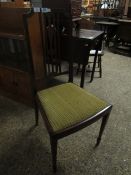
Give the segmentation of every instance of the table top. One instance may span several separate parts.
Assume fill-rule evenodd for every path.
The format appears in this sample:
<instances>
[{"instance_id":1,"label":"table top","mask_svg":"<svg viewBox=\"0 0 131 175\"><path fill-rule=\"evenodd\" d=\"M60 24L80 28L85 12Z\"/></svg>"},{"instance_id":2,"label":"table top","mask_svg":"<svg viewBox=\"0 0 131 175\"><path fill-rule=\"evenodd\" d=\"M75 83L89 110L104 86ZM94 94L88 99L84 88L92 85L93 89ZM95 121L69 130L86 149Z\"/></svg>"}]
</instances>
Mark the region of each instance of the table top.
<instances>
[{"instance_id":1,"label":"table top","mask_svg":"<svg viewBox=\"0 0 131 175\"><path fill-rule=\"evenodd\" d=\"M127 19L119 19L118 22L124 22L131 23L131 20Z\"/></svg>"},{"instance_id":2,"label":"table top","mask_svg":"<svg viewBox=\"0 0 131 175\"><path fill-rule=\"evenodd\" d=\"M96 23L96 24L105 25L110 25L115 26L119 25L119 23L107 21L99 21L97 22Z\"/></svg>"},{"instance_id":3,"label":"table top","mask_svg":"<svg viewBox=\"0 0 131 175\"><path fill-rule=\"evenodd\" d=\"M85 29L81 29L77 31L73 31L73 35L72 33L73 37L76 37L80 39L86 39L93 40L100 36L104 33L103 31L91 30Z\"/></svg>"}]
</instances>

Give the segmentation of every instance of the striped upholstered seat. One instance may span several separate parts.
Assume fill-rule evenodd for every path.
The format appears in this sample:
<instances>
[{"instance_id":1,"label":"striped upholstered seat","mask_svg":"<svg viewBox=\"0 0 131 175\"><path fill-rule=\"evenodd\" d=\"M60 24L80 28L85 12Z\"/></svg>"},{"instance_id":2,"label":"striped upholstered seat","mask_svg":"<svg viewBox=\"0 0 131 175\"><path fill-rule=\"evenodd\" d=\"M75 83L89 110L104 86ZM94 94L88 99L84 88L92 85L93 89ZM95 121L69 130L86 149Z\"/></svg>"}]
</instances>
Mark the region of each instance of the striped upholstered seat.
<instances>
[{"instance_id":1,"label":"striped upholstered seat","mask_svg":"<svg viewBox=\"0 0 131 175\"><path fill-rule=\"evenodd\" d=\"M94 115L109 105L104 101L77 86L72 83L65 83L67 84L60 85L40 91L37 94L42 105L45 111L47 117L52 128L54 132L58 132L61 130L71 126L80 122Z\"/></svg>"}]
</instances>

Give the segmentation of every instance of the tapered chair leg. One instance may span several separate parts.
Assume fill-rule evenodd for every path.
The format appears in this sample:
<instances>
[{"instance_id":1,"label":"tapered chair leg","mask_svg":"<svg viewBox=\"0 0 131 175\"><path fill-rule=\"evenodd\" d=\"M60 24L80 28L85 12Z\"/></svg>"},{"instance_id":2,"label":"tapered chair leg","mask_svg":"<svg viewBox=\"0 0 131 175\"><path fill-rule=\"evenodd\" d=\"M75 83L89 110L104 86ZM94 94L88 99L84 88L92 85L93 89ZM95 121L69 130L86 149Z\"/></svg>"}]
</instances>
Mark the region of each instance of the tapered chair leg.
<instances>
[{"instance_id":1,"label":"tapered chair leg","mask_svg":"<svg viewBox=\"0 0 131 175\"><path fill-rule=\"evenodd\" d=\"M61 64L58 65L59 69L59 73L63 72L61 70Z\"/></svg>"},{"instance_id":2,"label":"tapered chair leg","mask_svg":"<svg viewBox=\"0 0 131 175\"><path fill-rule=\"evenodd\" d=\"M76 74L77 76L80 70L80 63L78 63L77 72L76 70Z\"/></svg>"},{"instance_id":3,"label":"tapered chair leg","mask_svg":"<svg viewBox=\"0 0 131 175\"><path fill-rule=\"evenodd\" d=\"M107 122L110 114L107 115L102 118L101 128L100 126L100 128L99 135L97 139L97 142L95 146L96 147L100 144L101 138L105 128Z\"/></svg>"},{"instance_id":4,"label":"tapered chair leg","mask_svg":"<svg viewBox=\"0 0 131 175\"><path fill-rule=\"evenodd\" d=\"M36 101L35 104L35 123L36 121L35 125L38 126L39 116L39 112L38 107Z\"/></svg>"},{"instance_id":5,"label":"tapered chair leg","mask_svg":"<svg viewBox=\"0 0 131 175\"><path fill-rule=\"evenodd\" d=\"M51 137L50 138L51 147L52 157L52 162L53 168L53 172L56 172L57 170L57 139L55 139Z\"/></svg>"},{"instance_id":6,"label":"tapered chair leg","mask_svg":"<svg viewBox=\"0 0 131 175\"><path fill-rule=\"evenodd\" d=\"M83 65L82 68L81 78L80 87L82 87L83 89L84 85L85 75L86 68L86 65Z\"/></svg>"},{"instance_id":7,"label":"tapered chair leg","mask_svg":"<svg viewBox=\"0 0 131 175\"><path fill-rule=\"evenodd\" d=\"M94 58L93 66L91 76L90 83L93 81L95 69L96 67L97 55L95 55Z\"/></svg>"},{"instance_id":8,"label":"tapered chair leg","mask_svg":"<svg viewBox=\"0 0 131 175\"><path fill-rule=\"evenodd\" d=\"M99 69L100 79L102 76L102 69L101 60L101 56L98 56Z\"/></svg>"}]
</instances>

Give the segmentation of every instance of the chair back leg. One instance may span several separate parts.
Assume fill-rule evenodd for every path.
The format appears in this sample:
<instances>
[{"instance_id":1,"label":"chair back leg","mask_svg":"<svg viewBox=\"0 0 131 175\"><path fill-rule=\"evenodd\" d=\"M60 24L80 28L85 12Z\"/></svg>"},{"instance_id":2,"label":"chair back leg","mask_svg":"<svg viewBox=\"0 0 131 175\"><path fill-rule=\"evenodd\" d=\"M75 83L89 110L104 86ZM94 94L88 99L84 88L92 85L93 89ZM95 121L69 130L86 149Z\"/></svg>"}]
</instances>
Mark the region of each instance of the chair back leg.
<instances>
[{"instance_id":1,"label":"chair back leg","mask_svg":"<svg viewBox=\"0 0 131 175\"><path fill-rule=\"evenodd\" d=\"M96 61L97 61L97 52L94 57L93 68L92 68L92 72L91 72L91 79L90 79L90 82L92 82L94 77L95 69L96 68ZM98 52L98 51L97 51Z\"/></svg>"},{"instance_id":2,"label":"chair back leg","mask_svg":"<svg viewBox=\"0 0 131 175\"><path fill-rule=\"evenodd\" d=\"M102 67L101 63L102 59L101 56L98 56L98 65L99 69L100 79L102 76Z\"/></svg>"},{"instance_id":3,"label":"chair back leg","mask_svg":"<svg viewBox=\"0 0 131 175\"><path fill-rule=\"evenodd\" d=\"M35 118L36 124L34 125L38 126L39 118L39 112L38 107L36 101L35 104Z\"/></svg>"}]
</instances>

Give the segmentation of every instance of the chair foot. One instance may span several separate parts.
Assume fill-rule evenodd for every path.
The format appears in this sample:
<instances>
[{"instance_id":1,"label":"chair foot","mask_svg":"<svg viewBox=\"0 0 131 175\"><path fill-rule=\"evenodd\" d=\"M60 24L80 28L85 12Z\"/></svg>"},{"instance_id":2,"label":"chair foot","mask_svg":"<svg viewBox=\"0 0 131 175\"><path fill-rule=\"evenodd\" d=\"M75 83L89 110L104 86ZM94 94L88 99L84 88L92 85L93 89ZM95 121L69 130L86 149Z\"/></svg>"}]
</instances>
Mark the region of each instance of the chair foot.
<instances>
[{"instance_id":1,"label":"chair foot","mask_svg":"<svg viewBox=\"0 0 131 175\"><path fill-rule=\"evenodd\" d=\"M100 128L99 135L97 139L97 141L95 147L96 147L100 144L102 135L103 133L109 117L110 112L109 114L103 117L102 120L101 127Z\"/></svg>"},{"instance_id":2,"label":"chair foot","mask_svg":"<svg viewBox=\"0 0 131 175\"><path fill-rule=\"evenodd\" d=\"M94 79L90 79L89 83L91 83L93 80Z\"/></svg>"},{"instance_id":3,"label":"chair foot","mask_svg":"<svg viewBox=\"0 0 131 175\"><path fill-rule=\"evenodd\" d=\"M51 137L50 138L51 148L52 156L52 160L53 172L56 173L57 169L57 139L55 139Z\"/></svg>"},{"instance_id":4,"label":"chair foot","mask_svg":"<svg viewBox=\"0 0 131 175\"><path fill-rule=\"evenodd\" d=\"M35 104L35 125L38 126L39 120L39 112L37 104Z\"/></svg>"},{"instance_id":5,"label":"chair foot","mask_svg":"<svg viewBox=\"0 0 131 175\"><path fill-rule=\"evenodd\" d=\"M80 65L79 63L76 71L76 74L77 76L80 71Z\"/></svg>"},{"instance_id":6,"label":"chair foot","mask_svg":"<svg viewBox=\"0 0 131 175\"><path fill-rule=\"evenodd\" d=\"M39 122L39 116L38 111L35 111L35 125L38 126Z\"/></svg>"},{"instance_id":7,"label":"chair foot","mask_svg":"<svg viewBox=\"0 0 131 175\"><path fill-rule=\"evenodd\" d=\"M101 143L101 138L97 138L97 141L95 145L95 149L98 145L99 147L100 141Z\"/></svg>"}]
</instances>

